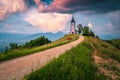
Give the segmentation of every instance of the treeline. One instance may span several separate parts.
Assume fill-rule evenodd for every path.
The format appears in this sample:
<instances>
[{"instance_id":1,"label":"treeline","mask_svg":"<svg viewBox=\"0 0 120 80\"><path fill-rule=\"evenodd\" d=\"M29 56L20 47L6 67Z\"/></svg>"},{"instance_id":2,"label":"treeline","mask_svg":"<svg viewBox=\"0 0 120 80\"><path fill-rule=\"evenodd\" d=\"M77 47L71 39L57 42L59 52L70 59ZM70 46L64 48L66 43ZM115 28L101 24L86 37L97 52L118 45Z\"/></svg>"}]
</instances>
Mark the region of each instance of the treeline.
<instances>
[{"instance_id":1,"label":"treeline","mask_svg":"<svg viewBox=\"0 0 120 80\"><path fill-rule=\"evenodd\" d=\"M120 39L114 39L112 40L107 40L107 42L111 44L117 48L120 49Z\"/></svg>"},{"instance_id":2,"label":"treeline","mask_svg":"<svg viewBox=\"0 0 120 80\"><path fill-rule=\"evenodd\" d=\"M42 36L38 38L25 43L24 45L19 45L16 43L11 43L10 42L9 47L6 47L5 52L8 52L10 50L19 49L30 48L39 46L50 43L52 42L47 38L46 38L43 36Z\"/></svg>"},{"instance_id":3,"label":"treeline","mask_svg":"<svg viewBox=\"0 0 120 80\"><path fill-rule=\"evenodd\" d=\"M31 42L26 42L25 45L22 46L24 47L27 48L25 47L29 48L39 46L50 43L52 42L47 38L46 39L43 35L42 37L40 37L34 40L29 41Z\"/></svg>"},{"instance_id":4,"label":"treeline","mask_svg":"<svg viewBox=\"0 0 120 80\"><path fill-rule=\"evenodd\" d=\"M78 34L82 34L84 36L90 36L100 38L96 35L95 34L88 26L84 26L83 28L82 24L80 24L77 26L78 30L77 29Z\"/></svg>"}]
</instances>

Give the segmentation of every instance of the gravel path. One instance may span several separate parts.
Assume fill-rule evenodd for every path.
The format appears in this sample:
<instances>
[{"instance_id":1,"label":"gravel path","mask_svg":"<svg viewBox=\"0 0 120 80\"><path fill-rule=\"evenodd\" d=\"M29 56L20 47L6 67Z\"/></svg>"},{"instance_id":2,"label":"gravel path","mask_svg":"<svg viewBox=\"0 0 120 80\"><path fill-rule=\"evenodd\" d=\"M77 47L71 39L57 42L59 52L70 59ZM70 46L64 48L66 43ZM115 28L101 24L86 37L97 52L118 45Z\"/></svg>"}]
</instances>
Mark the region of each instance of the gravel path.
<instances>
[{"instance_id":1,"label":"gravel path","mask_svg":"<svg viewBox=\"0 0 120 80\"><path fill-rule=\"evenodd\" d=\"M71 49L72 47L77 45L78 44L85 39L84 38L83 36L80 36L78 40L72 42L65 45L60 46L46 50L41 52L37 52L37 53L22 57L7 61L0 63L0 80L22 80L22 79L24 76L29 74L33 71L34 71L43 66L53 59L53 58L57 58L58 56L62 54L67 50Z\"/></svg>"}]
</instances>

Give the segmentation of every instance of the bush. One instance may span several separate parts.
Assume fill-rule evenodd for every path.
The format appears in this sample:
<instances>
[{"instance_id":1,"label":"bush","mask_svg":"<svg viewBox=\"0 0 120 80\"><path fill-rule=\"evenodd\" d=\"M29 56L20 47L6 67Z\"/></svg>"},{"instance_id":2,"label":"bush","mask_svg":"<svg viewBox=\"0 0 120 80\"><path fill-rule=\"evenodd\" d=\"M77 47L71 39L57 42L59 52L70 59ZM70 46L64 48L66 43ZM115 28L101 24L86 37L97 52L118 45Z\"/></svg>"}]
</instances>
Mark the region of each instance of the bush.
<instances>
[{"instance_id":1,"label":"bush","mask_svg":"<svg viewBox=\"0 0 120 80\"><path fill-rule=\"evenodd\" d=\"M82 35L87 36L91 36L95 37L95 35L93 31L88 28L90 27L86 26L83 28L83 31Z\"/></svg>"},{"instance_id":2,"label":"bush","mask_svg":"<svg viewBox=\"0 0 120 80\"><path fill-rule=\"evenodd\" d=\"M23 47L28 48L39 46L50 43L51 41L46 38L43 36L41 37L40 37L34 40L29 41L31 42L26 42L24 46L23 44Z\"/></svg>"},{"instance_id":3,"label":"bush","mask_svg":"<svg viewBox=\"0 0 120 80\"><path fill-rule=\"evenodd\" d=\"M120 39L114 39L112 40L108 40L107 42L111 44L117 48L120 49Z\"/></svg>"},{"instance_id":4,"label":"bush","mask_svg":"<svg viewBox=\"0 0 120 80\"><path fill-rule=\"evenodd\" d=\"M11 43L9 44L11 51L13 49L17 49L18 48L18 44L16 43Z\"/></svg>"},{"instance_id":5,"label":"bush","mask_svg":"<svg viewBox=\"0 0 120 80\"><path fill-rule=\"evenodd\" d=\"M82 35L87 36L89 36L89 29L86 25L83 29L83 31Z\"/></svg>"}]
</instances>

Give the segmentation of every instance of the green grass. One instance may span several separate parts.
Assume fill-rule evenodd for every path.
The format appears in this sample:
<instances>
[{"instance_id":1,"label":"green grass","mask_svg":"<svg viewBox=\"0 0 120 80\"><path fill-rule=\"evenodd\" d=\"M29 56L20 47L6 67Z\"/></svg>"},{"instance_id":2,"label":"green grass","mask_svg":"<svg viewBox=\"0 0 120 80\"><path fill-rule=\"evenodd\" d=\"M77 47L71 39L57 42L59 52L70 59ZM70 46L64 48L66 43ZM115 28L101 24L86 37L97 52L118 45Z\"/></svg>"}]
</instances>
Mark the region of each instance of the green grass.
<instances>
[{"instance_id":1,"label":"green grass","mask_svg":"<svg viewBox=\"0 0 120 80\"><path fill-rule=\"evenodd\" d=\"M91 46L87 37L82 43L68 51L67 51L62 55L58 58L53 60L49 63L43 67L36 71L31 73L31 74L25 77L25 80L105 80L105 76L101 74L96 74L97 72L97 68L94 64L93 59L93 51L94 51Z\"/></svg>"},{"instance_id":2,"label":"green grass","mask_svg":"<svg viewBox=\"0 0 120 80\"><path fill-rule=\"evenodd\" d=\"M112 45L104 41L100 40L96 38L90 37L89 40L90 38L90 42L94 45L94 49L98 50L97 51L97 55L103 58L111 58L120 62L120 50L115 47Z\"/></svg>"},{"instance_id":3,"label":"green grass","mask_svg":"<svg viewBox=\"0 0 120 80\"><path fill-rule=\"evenodd\" d=\"M36 52L42 51L47 49L51 48L65 44L66 44L75 40L78 39L78 35L67 35L62 38L49 44L48 44L41 46L32 48L28 48L22 49L11 50L8 52L4 54L0 54L0 62L8 60L19 57L27 55L32 54Z\"/></svg>"},{"instance_id":4,"label":"green grass","mask_svg":"<svg viewBox=\"0 0 120 80\"><path fill-rule=\"evenodd\" d=\"M119 49L120 49L120 39L113 39L111 40L106 40L106 41L114 46Z\"/></svg>"}]
</instances>

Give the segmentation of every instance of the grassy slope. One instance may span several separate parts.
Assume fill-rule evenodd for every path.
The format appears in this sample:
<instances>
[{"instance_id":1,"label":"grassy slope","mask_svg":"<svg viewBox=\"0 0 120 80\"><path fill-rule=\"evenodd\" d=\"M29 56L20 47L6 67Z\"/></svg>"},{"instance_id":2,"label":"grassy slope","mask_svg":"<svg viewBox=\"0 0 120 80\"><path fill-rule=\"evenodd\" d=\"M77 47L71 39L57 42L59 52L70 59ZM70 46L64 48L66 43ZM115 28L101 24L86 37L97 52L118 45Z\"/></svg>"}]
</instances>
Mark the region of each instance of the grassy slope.
<instances>
[{"instance_id":1,"label":"grassy slope","mask_svg":"<svg viewBox=\"0 0 120 80\"><path fill-rule=\"evenodd\" d=\"M112 45L104 41L91 37L90 40L90 41L94 46L94 47L97 51L97 55L103 58L111 58L120 62L120 50L115 47Z\"/></svg>"},{"instance_id":2,"label":"grassy slope","mask_svg":"<svg viewBox=\"0 0 120 80\"><path fill-rule=\"evenodd\" d=\"M114 39L112 40L107 40L107 42L115 46L116 48L120 49L120 39Z\"/></svg>"},{"instance_id":3,"label":"grassy slope","mask_svg":"<svg viewBox=\"0 0 120 80\"><path fill-rule=\"evenodd\" d=\"M86 38L82 43L68 51L64 54L62 55L57 59L55 59L51 62L45 66L38 70L32 73L25 78L27 80L97 80L95 79L100 80L105 80L105 77L101 74L96 74L97 70L97 68L94 64L93 60L93 56L92 54L94 50L92 48L89 42L88 38Z\"/></svg>"},{"instance_id":4,"label":"grassy slope","mask_svg":"<svg viewBox=\"0 0 120 80\"><path fill-rule=\"evenodd\" d=\"M106 76L106 80L120 80L120 50L114 46L110 44L105 41L99 40L95 38L92 38L91 36L90 41L93 45L95 50L98 52L94 53L99 57L100 57L100 59L98 62L96 59L97 63L96 64L98 68L98 73L101 73L105 75Z\"/></svg>"},{"instance_id":5,"label":"grassy slope","mask_svg":"<svg viewBox=\"0 0 120 80\"><path fill-rule=\"evenodd\" d=\"M38 47L31 48L21 49L12 50L5 54L0 54L0 62L7 60L8 60L19 57L31 54L37 52L45 50L51 48L65 44L73 41L77 39L78 39L78 35L67 35L62 38L49 44Z\"/></svg>"}]
</instances>

